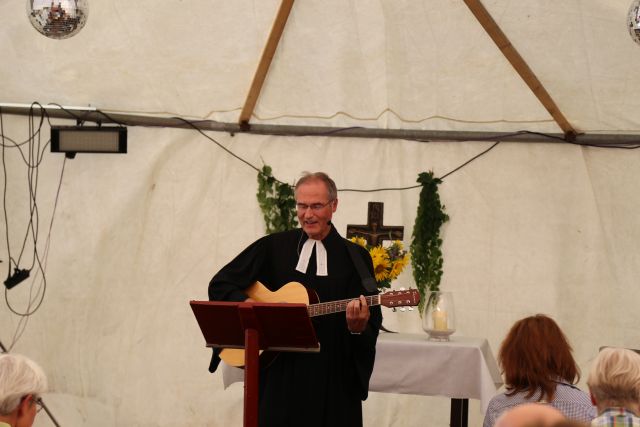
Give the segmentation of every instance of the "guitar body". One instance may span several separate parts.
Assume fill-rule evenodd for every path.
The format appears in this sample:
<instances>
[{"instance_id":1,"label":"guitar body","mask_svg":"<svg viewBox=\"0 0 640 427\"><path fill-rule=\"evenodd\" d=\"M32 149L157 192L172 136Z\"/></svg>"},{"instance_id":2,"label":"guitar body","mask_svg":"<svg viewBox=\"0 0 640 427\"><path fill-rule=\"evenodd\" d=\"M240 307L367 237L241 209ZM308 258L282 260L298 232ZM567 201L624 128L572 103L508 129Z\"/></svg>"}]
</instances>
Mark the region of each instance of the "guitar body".
<instances>
[{"instance_id":1,"label":"guitar body","mask_svg":"<svg viewBox=\"0 0 640 427\"><path fill-rule=\"evenodd\" d=\"M271 291L260 282L256 282L245 291L248 296L257 302L276 303L302 303L307 305L317 303L318 299L317 295L313 291L306 288L305 286L298 282L290 282L275 291Z\"/></svg>"},{"instance_id":2,"label":"guitar body","mask_svg":"<svg viewBox=\"0 0 640 427\"><path fill-rule=\"evenodd\" d=\"M347 304L354 298L320 303L316 293L297 282L290 282L273 292L259 282L255 282L244 292L256 302L275 303L295 303L307 305L308 315L312 317L346 311ZM414 289L405 291L389 291L383 294L365 296L368 306L381 305L388 307L418 306L420 298L418 290ZM227 349L221 350L220 357L227 365L239 367L244 366L245 353L244 349ZM278 353L273 351L261 352L260 359L260 365L265 366L272 361Z\"/></svg>"},{"instance_id":3,"label":"guitar body","mask_svg":"<svg viewBox=\"0 0 640 427\"><path fill-rule=\"evenodd\" d=\"M256 302L277 303L300 303L308 305L313 304L318 302L318 298L314 291L308 289L298 282L290 282L275 291L271 291L258 281L245 290L245 293ZM227 348L222 350L219 356L227 365L238 367L243 367L245 360L245 349L235 349ZM261 351L261 364L270 362L274 358L267 356L268 352L265 353Z\"/></svg>"}]
</instances>

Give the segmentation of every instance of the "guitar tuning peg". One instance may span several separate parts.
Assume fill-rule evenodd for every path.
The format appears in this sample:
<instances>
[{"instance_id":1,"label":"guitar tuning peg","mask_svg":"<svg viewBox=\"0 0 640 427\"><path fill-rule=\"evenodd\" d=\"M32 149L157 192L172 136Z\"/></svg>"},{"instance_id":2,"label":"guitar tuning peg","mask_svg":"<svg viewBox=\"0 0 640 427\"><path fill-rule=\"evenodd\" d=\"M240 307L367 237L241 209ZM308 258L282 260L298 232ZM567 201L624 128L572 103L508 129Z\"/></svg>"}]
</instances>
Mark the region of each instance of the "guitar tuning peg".
<instances>
[{"instance_id":1,"label":"guitar tuning peg","mask_svg":"<svg viewBox=\"0 0 640 427\"><path fill-rule=\"evenodd\" d=\"M404 287L400 287L399 290L403 291L406 290Z\"/></svg>"},{"instance_id":2,"label":"guitar tuning peg","mask_svg":"<svg viewBox=\"0 0 640 427\"><path fill-rule=\"evenodd\" d=\"M408 311L414 311L413 307L408 307Z\"/></svg>"},{"instance_id":3,"label":"guitar tuning peg","mask_svg":"<svg viewBox=\"0 0 640 427\"><path fill-rule=\"evenodd\" d=\"M400 310L400 311L405 312L406 310L406 308L405 307L401 307Z\"/></svg>"}]
</instances>

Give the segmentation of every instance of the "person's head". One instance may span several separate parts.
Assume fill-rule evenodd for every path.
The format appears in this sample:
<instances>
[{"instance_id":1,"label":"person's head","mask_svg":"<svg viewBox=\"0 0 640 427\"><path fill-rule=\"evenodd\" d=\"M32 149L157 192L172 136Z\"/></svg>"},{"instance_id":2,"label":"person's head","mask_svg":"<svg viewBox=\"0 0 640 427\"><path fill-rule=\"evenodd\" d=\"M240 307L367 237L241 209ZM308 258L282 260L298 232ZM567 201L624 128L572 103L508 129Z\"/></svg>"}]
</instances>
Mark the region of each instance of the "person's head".
<instances>
[{"instance_id":1,"label":"person's head","mask_svg":"<svg viewBox=\"0 0 640 427\"><path fill-rule=\"evenodd\" d=\"M514 407L506 411L498 417L494 427L550 427L556 423L565 419L564 415L558 410L548 404L534 403L525 403Z\"/></svg>"},{"instance_id":2,"label":"person's head","mask_svg":"<svg viewBox=\"0 0 640 427\"><path fill-rule=\"evenodd\" d=\"M640 355L630 350L621 348L604 348L599 353L593 363L588 376L587 383L594 403L600 412L609 407L624 407L636 413L640 410Z\"/></svg>"},{"instance_id":3,"label":"person's head","mask_svg":"<svg viewBox=\"0 0 640 427\"><path fill-rule=\"evenodd\" d=\"M23 356L16 354L0 354L0 421L6 422L15 427L32 426L39 404L40 394L45 392L47 388L47 379L42 369L33 361Z\"/></svg>"},{"instance_id":4,"label":"person's head","mask_svg":"<svg viewBox=\"0 0 640 427\"><path fill-rule=\"evenodd\" d=\"M318 240L324 239L330 233L332 215L336 211L338 202L337 195L337 189L333 180L326 174L322 172L305 173L296 184L295 189L295 196L298 220L302 228L309 237Z\"/></svg>"},{"instance_id":5,"label":"person's head","mask_svg":"<svg viewBox=\"0 0 640 427\"><path fill-rule=\"evenodd\" d=\"M553 426L550 427L591 427L590 423L580 422L582 421L575 420L565 419L567 420L562 420L557 422L551 425Z\"/></svg>"},{"instance_id":6,"label":"person's head","mask_svg":"<svg viewBox=\"0 0 640 427\"><path fill-rule=\"evenodd\" d=\"M498 360L504 373L507 390L511 393L522 391L529 391L528 397L532 396L537 390L541 390L541 399L552 400L555 392L556 380L560 379L575 384L580 378L579 369L572 355L572 349L566 337L554 320L544 314L537 314L517 321L512 327L503 341L498 354Z\"/></svg>"}]
</instances>

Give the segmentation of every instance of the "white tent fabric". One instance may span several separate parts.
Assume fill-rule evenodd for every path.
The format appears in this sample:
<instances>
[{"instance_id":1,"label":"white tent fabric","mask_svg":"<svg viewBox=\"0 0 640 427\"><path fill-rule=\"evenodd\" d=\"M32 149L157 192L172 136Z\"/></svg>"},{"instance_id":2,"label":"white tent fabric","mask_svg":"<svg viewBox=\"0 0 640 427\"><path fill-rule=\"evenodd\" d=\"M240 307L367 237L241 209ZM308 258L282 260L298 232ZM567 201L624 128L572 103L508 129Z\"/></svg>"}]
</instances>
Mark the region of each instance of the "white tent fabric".
<instances>
[{"instance_id":1,"label":"white tent fabric","mask_svg":"<svg viewBox=\"0 0 640 427\"><path fill-rule=\"evenodd\" d=\"M443 0L405 1L307 1L295 3L257 106L255 122L347 125L440 129L557 131L557 126L511 67L462 1ZM88 24L77 36L63 41L47 39L31 28L21 2L3 4L1 53L7 64L0 72L3 102L56 102L63 105L90 105L106 110L169 114L235 122L242 106L278 5L279 1L172 1L168 2L111 0L91 3ZM485 1L485 5L539 78L572 124L581 131L637 132L638 85L634 71L639 65L638 48L629 37L625 22L629 0L511 2L506 0Z\"/></svg>"},{"instance_id":2,"label":"white tent fabric","mask_svg":"<svg viewBox=\"0 0 640 427\"><path fill-rule=\"evenodd\" d=\"M95 426L236 426L242 423L242 386L223 389L220 375L207 373L209 355L187 301L205 298L209 278L244 247L265 232L256 197L256 172L193 130L130 128L127 155L79 155L71 161L46 150L38 169L39 251L46 266L46 293L43 304L22 330L21 317L0 308L0 341L40 362L50 377L51 392L44 398L62 425ZM553 316L567 333L583 373L602 344L638 348L640 338L638 229L640 152L556 144L504 143L445 179L439 190L451 220L443 227L444 274L441 289L454 291L459 335L486 337L495 353L513 321L539 311ZM329 0L296 2L255 111L254 123L419 129L559 132L558 127L517 75L462 2L446 0L410 2ZM64 41L48 40L31 28L21 2L4 2L0 18L1 102L91 105L106 111L208 119L236 122L279 1L206 1L130 2L92 1L88 25L75 37ZM628 0L514 2L495 0L484 3L576 128L592 133L636 133L640 127L638 115L640 48L630 40L625 25ZM284 137L210 133L222 145L254 165L269 164L278 179L293 183L302 170L326 170L342 188L370 189L414 185L418 173L430 170L440 177L491 146L492 142L424 142L320 137ZM448 399L373 393L364 405L365 426L447 426ZM367 201L385 202L385 224L405 226L405 244L409 243L420 190L367 193L340 192L336 229L365 222ZM27 169L13 143L5 139L8 237L13 258L19 254L29 215ZM11 307L24 312L30 294L45 286L39 276L6 292ZM384 311L386 325L393 330L421 332L419 314ZM3 115L3 135L17 142L28 139L27 118ZM471 401L470 425L481 425L482 415L477 402ZM45 245L63 166L64 170L49 245ZM393 286L412 286L410 269ZM33 249L27 246L20 267L31 264ZM5 269L9 264L5 244L0 253ZM40 414L37 426L52 425ZM50 132L43 126L43 145Z\"/></svg>"},{"instance_id":3,"label":"white tent fabric","mask_svg":"<svg viewBox=\"0 0 640 427\"><path fill-rule=\"evenodd\" d=\"M187 303L191 299L206 299L206 285L211 275L245 246L263 233L262 219L255 200L255 173L192 131L131 129L131 152L123 156L78 155L75 160L67 161L47 261L47 293L43 307L30 320L15 349L38 358L52 378L53 409L65 419L80 410L86 425L240 425L242 388L222 390L219 376L206 373L209 355ZM441 288L455 292L460 336L487 336L495 352L508 327L517 319L538 312L549 313L562 325L575 347L577 359L584 371L601 345L637 346L638 326L636 277L639 261L634 249L639 232L633 221L640 201L633 190L638 161L638 153L553 145L502 144L482 158L447 178L441 186L442 199L452 220L444 226L445 273ZM293 180L303 169L324 169L334 176L342 187L368 188L409 184L421 170L432 169L440 176L484 148L483 143L451 144L423 144L411 142L312 140L266 137L221 137L221 143L256 163L263 159L285 180ZM369 199L385 202L385 223L405 225L408 237L417 205L417 190L368 194L341 193L336 226L343 234L347 223L363 223ZM433 409L413 397L373 394L365 406L366 425L419 425L416 420L431 420L429 425L446 425L447 411L441 409L441 418L434 418ZM62 158L49 153L42 164L47 176L38 191L46 196L39 205L42 224L48 224ZM24 185L10 181L11 230L24 230L27 209ZM403 331L420 332L418 314L385 312L388 327ZM8 293L11 303L22 308L32 285L23 283ZM3 337L8 340L19 319L2 310ZM368 172L351 159L362 158L362 152L382 161ZM406 271L394 286L411 285L411 274ZM13 156L11 177L16 181L21 164ZM472 406L472 425L479 424L480 408Z\"/></svg>"}]
</instances>

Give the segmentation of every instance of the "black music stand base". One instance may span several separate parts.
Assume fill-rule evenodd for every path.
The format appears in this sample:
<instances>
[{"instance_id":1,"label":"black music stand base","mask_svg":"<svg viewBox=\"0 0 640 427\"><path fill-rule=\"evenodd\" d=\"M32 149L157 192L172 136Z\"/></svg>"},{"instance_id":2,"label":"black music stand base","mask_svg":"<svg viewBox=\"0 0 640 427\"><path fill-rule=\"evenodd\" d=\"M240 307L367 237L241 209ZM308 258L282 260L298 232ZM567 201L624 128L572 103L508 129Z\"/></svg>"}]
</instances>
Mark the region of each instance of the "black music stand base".
<instances>
[{"instance_id":1,"label":"black music stand base","mask_svg":"<svg viewBox=\"0 0 640 427\"><path fill-rule=\"evenodd\" d=\"M468 399L461 399L451 398L450 424L451 427L468 427L468 406L469 402Z\"/></svg>"}]
</instances>

